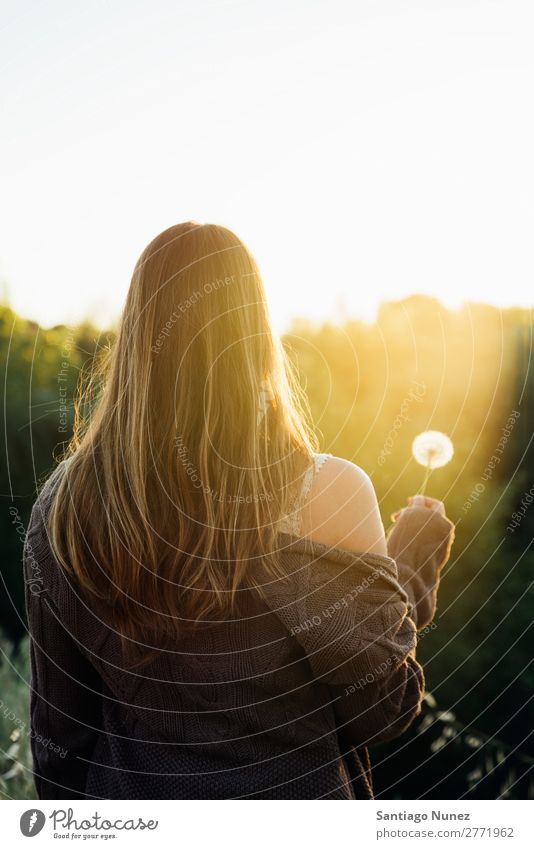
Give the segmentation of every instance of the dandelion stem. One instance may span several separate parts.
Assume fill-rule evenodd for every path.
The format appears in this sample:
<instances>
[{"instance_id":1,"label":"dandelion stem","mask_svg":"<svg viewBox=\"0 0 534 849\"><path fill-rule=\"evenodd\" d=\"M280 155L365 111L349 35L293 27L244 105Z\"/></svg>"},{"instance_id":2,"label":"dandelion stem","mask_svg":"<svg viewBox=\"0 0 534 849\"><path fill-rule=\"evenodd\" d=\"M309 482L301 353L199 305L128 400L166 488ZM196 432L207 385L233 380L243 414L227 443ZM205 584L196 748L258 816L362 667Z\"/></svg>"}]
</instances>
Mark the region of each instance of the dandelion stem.
<instances>
[{"instance_id":1,"label":"dandelion stem","mask_svg":"<svg viewBox=\"0 0 534 849\"><path fill-rule=\"evenodd\" d=\"M420 492L420 494L424 495L426 491L426 488L431 469L430 463L429 463L426 468L425 475L422 486Z\"/></svg>"}]
</instances>

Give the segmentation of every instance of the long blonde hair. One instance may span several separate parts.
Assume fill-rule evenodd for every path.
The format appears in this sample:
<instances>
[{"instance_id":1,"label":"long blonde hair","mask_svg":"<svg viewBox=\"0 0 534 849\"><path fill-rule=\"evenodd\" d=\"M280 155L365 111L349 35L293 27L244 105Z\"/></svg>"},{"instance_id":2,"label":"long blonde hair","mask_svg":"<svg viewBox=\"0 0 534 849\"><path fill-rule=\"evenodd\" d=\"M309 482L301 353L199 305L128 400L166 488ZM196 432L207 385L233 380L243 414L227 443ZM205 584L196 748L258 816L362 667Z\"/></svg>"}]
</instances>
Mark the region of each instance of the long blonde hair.
<instances>
[{"instance_id":1,"label":"long blonde hair","mask_svg":"<svg viewBox=\"0 0 534 849\"><path fill-rule=\"evenodd\" d=\"M267 574L277 572L276 522L289 513L304 469L310 462L315 443L302 415L302 400L282 347L272 332L262 281L253 256L235 234L221 226L188 222L169 227L148 245L136 263L115 343L101 374L98 403L87 421L81 413L83 398L77 408L75 428L63 474L51 506L48 525L52 547L60 564L77 578L83 589L106 603L127 651L146 659L150 645L176 641L187 624L232 613L239 588L246 586L250 558L262 558Z\"/></svg>"}]
</instances>

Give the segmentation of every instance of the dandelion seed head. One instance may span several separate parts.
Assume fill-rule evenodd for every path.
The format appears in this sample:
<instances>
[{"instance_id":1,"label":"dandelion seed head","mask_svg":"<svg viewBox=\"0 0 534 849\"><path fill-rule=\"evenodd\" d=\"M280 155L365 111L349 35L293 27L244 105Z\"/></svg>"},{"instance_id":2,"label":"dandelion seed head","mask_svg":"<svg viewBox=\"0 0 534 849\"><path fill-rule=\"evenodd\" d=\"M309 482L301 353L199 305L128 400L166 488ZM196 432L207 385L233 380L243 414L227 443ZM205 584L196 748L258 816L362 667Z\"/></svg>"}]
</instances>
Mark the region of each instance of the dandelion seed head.
<instances>
[{"instance_id":1,"label":"dandelion seed head","mask_svg":"<svg viewBox=\"0 0 534 849\"><path fill-rule=\"evenodd\" d=\"M412 452L413 456L418 463L427 468L432 469L438 468L447 464L451 459L454 453L453 443L447 435L438 431L425 431L415 437L412 446Z\"/></svg>"}]
</instances>

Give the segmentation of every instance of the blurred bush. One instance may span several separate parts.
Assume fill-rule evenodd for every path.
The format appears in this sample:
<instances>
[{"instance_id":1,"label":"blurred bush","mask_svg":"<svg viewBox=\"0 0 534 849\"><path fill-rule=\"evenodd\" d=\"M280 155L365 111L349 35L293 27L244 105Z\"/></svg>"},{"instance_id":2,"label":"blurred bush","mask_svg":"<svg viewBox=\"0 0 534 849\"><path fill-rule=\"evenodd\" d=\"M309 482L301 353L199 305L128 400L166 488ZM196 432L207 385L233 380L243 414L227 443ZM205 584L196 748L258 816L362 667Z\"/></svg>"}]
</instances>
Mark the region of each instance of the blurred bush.
<instances>
[{"instance_id":1,"label":"blurred bush","mask_svg":"<svg viewBox=\"0 0 534 849\"><path fill-rule=\"evenodd\" d=\"M534 759L498 739L461 725L451 711L440 711L432 694L427 693L422 713L405 734L390 743L374 746L372 752L374 792L377 798L397 799L534 799Z\"/></svg>"},{"instance_id":2,"label":"blurred bush","mask_svg":"<svg viewBox=\"0 0 534 849\"><path fill-rule=\"evenodd\" d=\"M29 704L30 692L29 641L27 636L15 647L4 637L0 635L0 798L9 799L35 799L36 795L33 780L30 740Z\"/></svg>"}]
</instances>

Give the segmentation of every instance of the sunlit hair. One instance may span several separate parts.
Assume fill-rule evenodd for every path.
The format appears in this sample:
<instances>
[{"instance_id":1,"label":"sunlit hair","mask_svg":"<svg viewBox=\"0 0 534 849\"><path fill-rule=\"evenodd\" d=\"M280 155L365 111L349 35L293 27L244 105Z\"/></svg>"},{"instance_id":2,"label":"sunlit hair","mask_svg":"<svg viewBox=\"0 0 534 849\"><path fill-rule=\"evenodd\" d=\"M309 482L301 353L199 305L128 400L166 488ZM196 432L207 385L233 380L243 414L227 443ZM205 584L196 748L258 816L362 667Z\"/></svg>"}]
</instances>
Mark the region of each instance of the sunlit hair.
<instances>
[{"instance_id":1,"label":"sunlit hair","mask_svg":"<svg viewBox=\"0 0 534 849\"><path fill-rule=\"evenodd\" d=\"M261 559L267 579L278 571L276 522L293 510L294 498L315 445L302 416L302 400L280 342L273 336L260 275L252 254L232 232L221 226L188 222L168 228L146 247L135 267L115 343L92 384L100 389L90 417L82 416L84 398L77 406L75 430L49 519L50 540L59 563L76 577L84 590L108 604L126 650L146 660L148 646L172 645L187 626L201 620L231 616L240 589L247 586L251 560ZM262 398L269 398L262 416Z\"/></svg>"}]
</instances>

